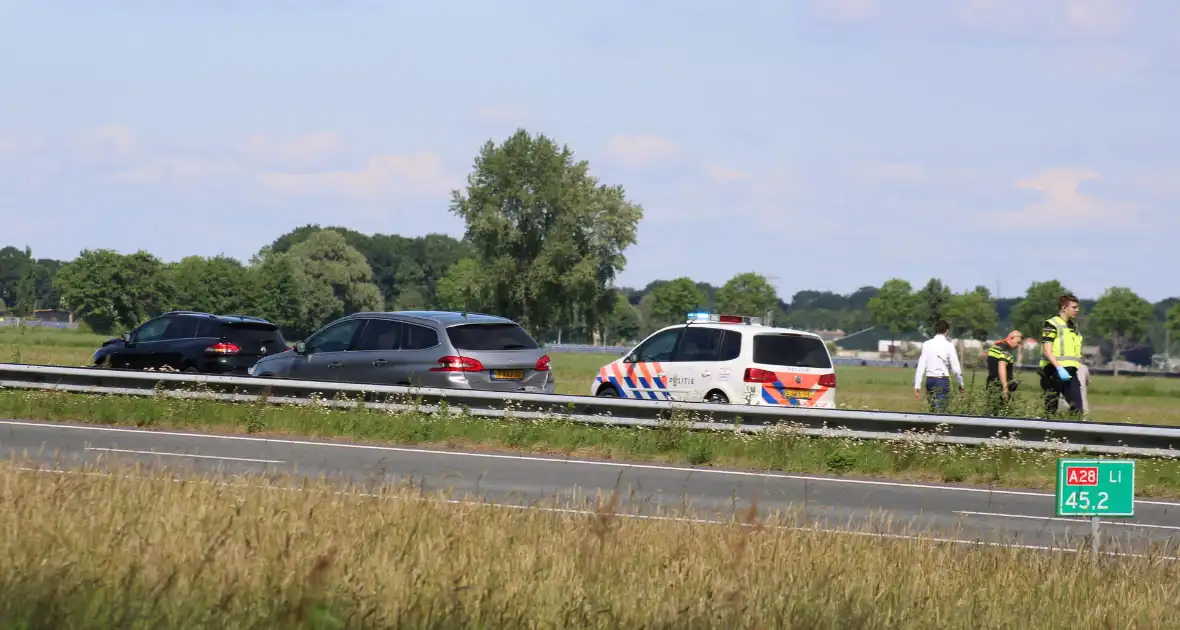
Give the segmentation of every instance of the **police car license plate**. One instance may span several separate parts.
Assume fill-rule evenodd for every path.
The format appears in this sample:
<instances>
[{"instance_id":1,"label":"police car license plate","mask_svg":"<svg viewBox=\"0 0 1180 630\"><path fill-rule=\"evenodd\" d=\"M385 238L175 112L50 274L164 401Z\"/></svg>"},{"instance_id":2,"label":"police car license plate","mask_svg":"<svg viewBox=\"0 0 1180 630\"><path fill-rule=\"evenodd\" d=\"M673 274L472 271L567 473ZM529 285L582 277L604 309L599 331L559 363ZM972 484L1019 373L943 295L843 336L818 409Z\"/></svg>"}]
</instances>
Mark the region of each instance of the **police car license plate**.
<instances>
[{"instance_id":1,"label":"police car license plate","mask_svg":"<svg viewBox=\"0 0 1180 630\"><path fill-rule=\"evenodd\" d=\"M808 389L784 389L784 396L791 398L809 399L813 396L813 391Z\"/></svg>"},{"instance_id":2,"label":"police car license plate","mask_svg":"<svg viewBox=\"0 0 1180 630\"><path fill-rule=\"evenodd\" d=\"M524 378L524 370L492 370L492 380L520 380Z\"/></svg>"}]
</instances>

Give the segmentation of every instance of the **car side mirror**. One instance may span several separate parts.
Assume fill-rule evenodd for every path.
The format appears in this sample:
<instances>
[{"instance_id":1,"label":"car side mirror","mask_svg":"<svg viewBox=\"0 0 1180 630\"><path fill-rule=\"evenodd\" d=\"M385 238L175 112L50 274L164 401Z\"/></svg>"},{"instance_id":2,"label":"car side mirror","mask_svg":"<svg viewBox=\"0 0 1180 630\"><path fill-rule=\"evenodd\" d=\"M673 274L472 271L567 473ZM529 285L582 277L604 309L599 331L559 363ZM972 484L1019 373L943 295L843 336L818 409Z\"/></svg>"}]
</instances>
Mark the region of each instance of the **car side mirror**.
<instances>
[{"instance_id":1,"label":"car side mirror","mask_svg":"<svg viewBox=\"0 0 1180 630\"><path fill-rule=\"evenodd\" d=\"M627 353L622 361L625 363L635 363L637 359L636 355L632 353Z\"/></svg>"},{"instance_id":2,"label":"car side mirror","mask_svg":"<svg viewBox=\"0 0 1180 630\"><path fill-rule=\"evenodd\" d=\"M299 341L295 343L293 348L295 353L300 354L305 354L306 350L306 343L303 341Z\"/></svg>"},{"instance_id":3,"label":"car side mirror","mask_svg":"<svg viewBox=\"0 0 1180 630\"><path fill-rule=\"evenodd\" d=\"M120 339L126 343L130 343L132 342L131 333L125 333L127 332L120 334Z\"/></svg>"}]
</instances>

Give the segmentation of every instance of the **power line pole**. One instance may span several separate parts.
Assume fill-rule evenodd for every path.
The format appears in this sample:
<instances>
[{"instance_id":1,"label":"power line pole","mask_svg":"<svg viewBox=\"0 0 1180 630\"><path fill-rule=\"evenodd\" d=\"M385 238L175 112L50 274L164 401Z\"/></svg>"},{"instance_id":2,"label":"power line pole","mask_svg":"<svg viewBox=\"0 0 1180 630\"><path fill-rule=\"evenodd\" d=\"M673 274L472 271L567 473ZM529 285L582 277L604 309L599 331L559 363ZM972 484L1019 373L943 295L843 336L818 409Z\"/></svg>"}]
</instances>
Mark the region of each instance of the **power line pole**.
<instances>
[{"instance_id":1,"label":"power line pole","mask_svg":"<svg viewBox=\"0 0 1180 630\"><path fill-rule=\"evenodd\" d=\"M775 288L776 302L774 306L767 310L765 321L767 326L773 326L773 314L777 306L777 301L782 299L778 295L778 288L776 285L776 281L778 281L780 277L771 275L772 276L765 276L768 282Z\"/></svg>"}]
</instances>

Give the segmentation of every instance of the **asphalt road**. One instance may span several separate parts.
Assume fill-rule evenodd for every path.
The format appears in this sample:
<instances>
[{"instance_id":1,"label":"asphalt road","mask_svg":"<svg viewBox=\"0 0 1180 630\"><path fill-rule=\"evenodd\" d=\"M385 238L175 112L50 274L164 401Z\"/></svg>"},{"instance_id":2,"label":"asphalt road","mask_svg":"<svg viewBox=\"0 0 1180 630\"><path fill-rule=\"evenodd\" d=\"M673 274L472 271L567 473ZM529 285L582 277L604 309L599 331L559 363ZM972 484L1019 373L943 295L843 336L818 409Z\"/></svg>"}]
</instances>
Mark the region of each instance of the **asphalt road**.
<instances>
[{"instance_id":1,"label":"asphalt road","mask_svg":"<svg viewBox=\"0 0 1180 630\"><path fill-rule=\"evenodd\" d=\"M621 491L620 510L634 515L666 515L707 520L727 520L756 501L760 514L775 511L793 514L800 524L834 530L873 530L882 535L926 535L959 542L1012 544L1041 549L1073 549L1086 546L1091 525L1089 520L1053 517L1054 503L1051 493L958 485L939 485L640 463L521 455L508 453L444 451L387 445L148 430L106 426L0 420L0 452L6 458L19 457L68 469L88 464L165 466L175 473L293 473L360 483L409 483L427 490L450 490L453 495L511 505L553 504ZM1171 547L1180 543L1180 502L1137 500L1135 518L1101 520L1101 540L1105 550L1135 553L1161 543ZM1168 556L1180 556L1180 550L1168 549Z\"/></svg>"}]
</instances>

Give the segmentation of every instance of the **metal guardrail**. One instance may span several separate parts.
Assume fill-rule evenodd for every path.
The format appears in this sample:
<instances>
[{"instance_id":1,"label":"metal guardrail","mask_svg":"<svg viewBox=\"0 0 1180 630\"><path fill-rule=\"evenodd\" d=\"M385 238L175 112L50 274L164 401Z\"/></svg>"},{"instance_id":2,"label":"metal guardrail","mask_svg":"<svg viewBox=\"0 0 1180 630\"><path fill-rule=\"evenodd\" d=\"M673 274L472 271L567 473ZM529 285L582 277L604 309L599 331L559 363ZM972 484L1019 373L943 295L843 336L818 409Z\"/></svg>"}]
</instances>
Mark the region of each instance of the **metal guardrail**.
<instances>
[{"instance_id":1,"label":"metal guardrail","mask_svg":"<svg viewBox=\"0 0 1180 630\"><path fill-rule=\"evenodd\" d=\"M637 427L665 426L672 419L691 429L756 433L780 427L811 436L881 440L908 439L967 445L989 445L1126 455L1180 457L1180 428L1133 424L1053 421L1048 420L805 408L734 404L695 403L431 388L416 388L367 384L110 369L66 367L0 363L0 388L47 390L104 394L189 397L228 401L260 401L276 404L322 404L352 406L362 399L365 406L393 410L456 413L464 411L477 416L517 419L562 420L591 424Z\"/></svg>"},{"instance_id":2,"label":"metal guardrail","mask_svg":"<svg viewBox=\"0 0 1180 630\"><path fill-rule=\"evenodd\" d=\"M40 328L77 329L79 325L75 322L66 322L26 318L8 317L0 317L0 326Z\"/></svg>"},{"instance_id":3,"label":"metal guardrail","mask_svg":"<svg viewBox=\"0 0 1180 630\"><path fill-rule=\"evenodd\" d=\"M628 346L598 346L583 344L545 344L545 348L550 352L561 353L575 353L621 355L632 348ZM855 366L888 367L915 369L917 364L917 359L908 360L866 359L856 357L832 356L833 365ZM1123 369L1119 371L1119 376L1137 377L1174 378L1180 378L1180 372L1175 372L1132 370ZM1114 370L1109 368L1090 368L1091 375L1114 375ZM1015 366L1017 370L1028 372L1034 372L1040 369L1037 364L1023 364Z\"/></svg>"}]
</instances>

